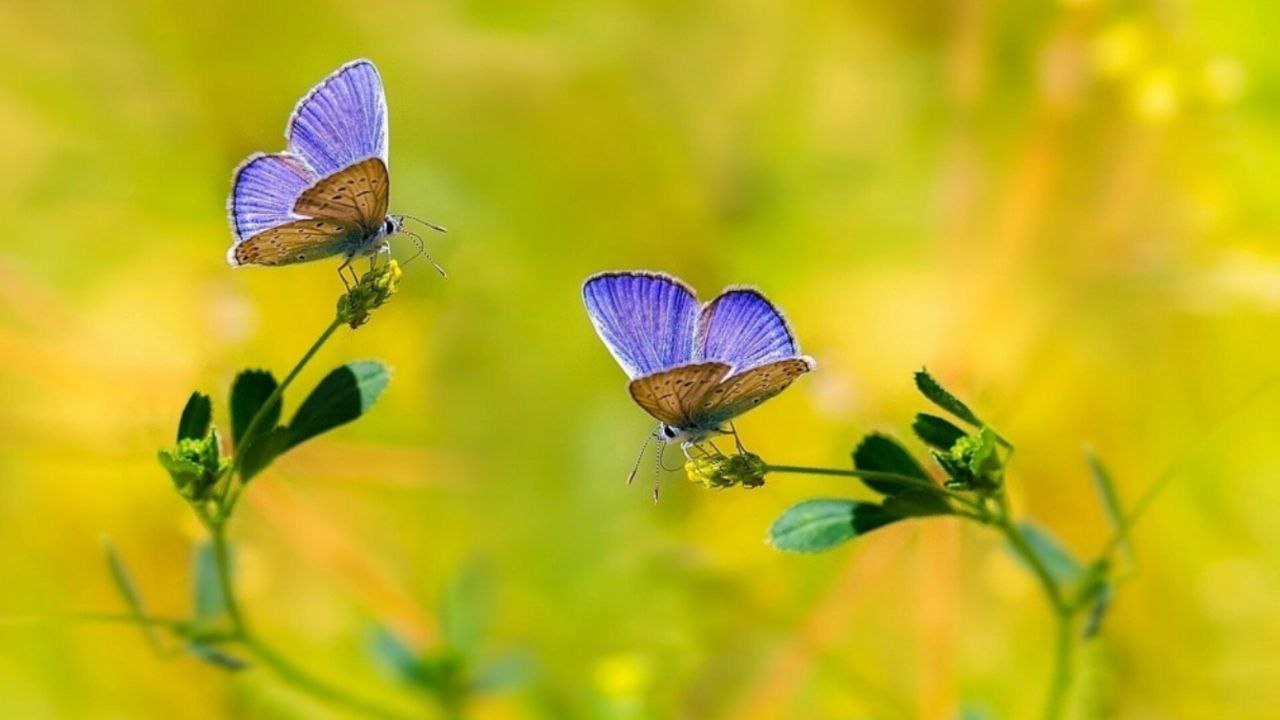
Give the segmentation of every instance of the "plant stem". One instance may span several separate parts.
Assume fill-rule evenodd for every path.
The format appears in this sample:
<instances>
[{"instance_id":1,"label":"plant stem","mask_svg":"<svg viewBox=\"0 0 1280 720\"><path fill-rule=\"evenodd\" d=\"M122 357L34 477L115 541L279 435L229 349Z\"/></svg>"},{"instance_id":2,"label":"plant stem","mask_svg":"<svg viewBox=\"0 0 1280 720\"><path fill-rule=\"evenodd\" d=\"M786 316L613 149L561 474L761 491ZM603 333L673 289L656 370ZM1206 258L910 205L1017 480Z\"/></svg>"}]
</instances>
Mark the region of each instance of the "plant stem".
<instances>
[{"instance_id":1,"label":"plant stem","mask_svg":"<svg viewBox=\"0 0 1280 720\"><path fill-rule=\"evenodd\" d=\"M1073 612L1069 609L1056 610L1056 635L1054 665L1048 696L1043 716L1047 720L1057 720L1063 716L1067 695L1071 682L1071 663L1073 632Z\"/></svg>"},{"instance_id":2,"label":"plant stem","mask_svg":"<svg viewBox=\"0 0 1280 720\"><path fill-rule=\"evenodd\" d=\"M228 546L226 540L225 521L220 520L209 524L216 571L224 607L231 622L234 638L245 638L248 634L248 630L234 594L231 573L231 561Z\"/></svg>"},{"instance_id":3,"label":"plant stem","mask_svg":"<svg viewBox=\"0 0 1280 720\"><path fill-rule=\"evenodd\" d=\"M917 487L938 493L976 510L981 508L974 500L922 478L898 473L852 469L830 468L784 465L765 465L765 472L852 477L868 480L896 483L906 486Z\"/></svg>"},{"instance_id":4,"label":"plant stem","mask_svg":"<svg viewBox=\"0 0 1280 720\"><path fill-rule=\"evenodd\" d=\"M271 408L280 401L286 389L324 344L343 323L339 318L335 317L285 377L262 404L251 419L241 438L253 438ZM228 471L233 478L223 502L220 514L225 518L230 516L243 489L244 483L234 483L234 475L239 471L243 455L238 447Z\"/></svg>"},{"instance_id":5,"label":"plant stem","mask_svg":"<svg viewBox=\"0 0 1280 720\"><path fill-rule=\"evenodd\" d=\"M269 647L252 632L240 607L234 591L231 560L226 535L226 527L244 486L243 480L237 482L243 453L237 451L227 472L231 481L224 496L216 500L217 506L212 512L198 505L192 507L210 534L218 583L231 629L226 639L237 643L263 665L271 669L281 680L314 697L371 718L397 718L401 716L350 694L308 673ZM254 438L272 406L280 402L284 392L324 344L343 323L336 317L322 332L282 381L276 387L250 420L241 438Z\"/></svg>"},{"instance_id":6,"label":"plant stem","mask_svg":"<svg viewBox=\"0 0 1280 720\"><path fill-rule=\"evenodd\" d=\"M229 639L236 642L265 666L269 667L281 680L314 697L348 709L368 717L382 719L402 717L396 713L386 710L348 693L309 674L263 643L250 629L235 597L232 579L231 565L225 533L225 518L207 524L210 530L218 581L228 618L232 626Z\"/></svg>"},{"instance_id":7,"label":"plant stem","mask_svg":"<svg viewBox=\"0 0 1280 720\"><path fill-rule=\"evenodd\" d=\"M1056 630L1056 639L1052 673L1043 716L1045 720L1057 720L1063 716L1067 694L1071 684L1072 658L1073 620L1078 607L1065 599L1061 588L1043 561L1033 548L1020 527L1013 522L1007 495L1002 486L996 498L999 511L989 521L998 528L1018 555L1032 570L1055 616Z\"/></svg>"}]
</instances>

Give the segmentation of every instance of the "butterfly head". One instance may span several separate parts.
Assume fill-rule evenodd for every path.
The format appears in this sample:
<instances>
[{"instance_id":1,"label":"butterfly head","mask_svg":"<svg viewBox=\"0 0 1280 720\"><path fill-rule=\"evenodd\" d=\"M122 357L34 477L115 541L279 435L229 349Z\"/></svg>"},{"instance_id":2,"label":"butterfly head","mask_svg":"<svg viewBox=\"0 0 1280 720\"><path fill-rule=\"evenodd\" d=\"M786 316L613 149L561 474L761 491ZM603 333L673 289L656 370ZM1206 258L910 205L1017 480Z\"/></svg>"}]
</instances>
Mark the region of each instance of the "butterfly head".
<instances>
[{"instance_id":1,"label":"butterfly head","mask_svg":"<svg viewBox=\"0 0 1280 720\"><path fill-rule=\"evenodd\" d=\"M404 217L399 215L388 215L384 221L381 230L381 234L385 237L397 234L402 231L404 222Z\"/></svg>"},{"instance_id":2,"label":"butterfly head","mask_svg":"<svg viewBox=\"0 0 1280 720\"><path fill-rule=\"evenodd\" d=\"M727 433L727 431L719 428L682 428L673 426L666 423L660 423L653 433L654 439L667 443L679 443L683 446L695 445L713 436Z\"/></svg>"}]
</instances>

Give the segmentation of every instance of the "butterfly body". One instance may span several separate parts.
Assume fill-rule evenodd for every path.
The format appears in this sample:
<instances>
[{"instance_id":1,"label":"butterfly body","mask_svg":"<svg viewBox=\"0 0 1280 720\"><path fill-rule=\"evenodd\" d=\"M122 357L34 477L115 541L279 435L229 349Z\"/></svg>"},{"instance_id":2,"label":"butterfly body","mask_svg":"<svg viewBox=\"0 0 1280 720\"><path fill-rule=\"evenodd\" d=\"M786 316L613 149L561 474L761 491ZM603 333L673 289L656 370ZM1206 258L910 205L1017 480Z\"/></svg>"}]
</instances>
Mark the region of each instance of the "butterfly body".
<instances>
[{"instance_id":1,"label":"butterfly body","mask_svg":"<svg viewBox=\"0 0 1280 720\"><path fill-rule=\"evenodd\" d=\"M226 256L230 265L286 265L337 256L345 258L343 268L354 258L389 251L389 236L403 232L403 216L389 214L388 130L386 101L379 73L371 61L357 60L342 66L303 97L292 114L286 130L287 149L281 153L255 153L236 169L227 210L234 240Z\"/></svg>"},{"instance_id":2,"label":"butterfly body","mask_svg":"<svg viewBox=\"0 0 1280 720\"><path fill-rule=\"evenodd\" d=\"M700 307L691 288L672 276L647 272L612 272L591 276L583 286L584 302L597 333L630 378L629 391L634 401L660 423L654 435L661 441L679 442L688 448L716 435L730 432L733 419L784 391L794 380L814 367L813 359L800 354L792 332L780 312L758 290L734 286Z\"/></svg>"}]
</instances>

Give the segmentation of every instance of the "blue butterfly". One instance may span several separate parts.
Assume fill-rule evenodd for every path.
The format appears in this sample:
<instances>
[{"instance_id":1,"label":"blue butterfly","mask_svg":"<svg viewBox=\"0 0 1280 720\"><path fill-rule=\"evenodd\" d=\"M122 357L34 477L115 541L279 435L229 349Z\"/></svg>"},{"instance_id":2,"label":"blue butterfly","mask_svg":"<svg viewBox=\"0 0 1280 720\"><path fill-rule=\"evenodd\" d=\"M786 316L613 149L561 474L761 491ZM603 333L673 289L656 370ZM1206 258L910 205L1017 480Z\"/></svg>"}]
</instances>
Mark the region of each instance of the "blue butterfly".
<instances>
[{"instance_id":1,"label":"blue butterfly","mask_svg":"<svg viewBox=\"0 0 1280 720\"><path fill-rule=\"evenodd\" d=\"M653 435L661 443L680 442L685 452L717 434L734 434L732 420L785 390L797 377L814 369L814 360L801 354L792 332L784 317L757 289L733 286L700 307L693 290L677 278L657 272L603 272L588 278L583 287L584 304L598 335L629 377L631 398L660 423Z\"/></svg>"},{"instance_id":2,"label":"blue butterfly","mask_svg":"<svg viewBox=\"0 0 1280 720\"><path fill-rule=\"evenodd\" d=\"M299 101L286 127L286 152L253 154L236 169L227 211L235 240L226 257L233 267L253 264L269 266L292 264L338 255L344 258L338 274L348 283L343 273L357 256L373 257L389 250L389 237L401 232L413 238L422 252L422 238L404 229L404 221L412 216L388 214L389 198L388 152L388 111L380 75L371 61L362 59L344 64ZM440 232L444 228L418 221Z\"/></svg>"}]
</instances>

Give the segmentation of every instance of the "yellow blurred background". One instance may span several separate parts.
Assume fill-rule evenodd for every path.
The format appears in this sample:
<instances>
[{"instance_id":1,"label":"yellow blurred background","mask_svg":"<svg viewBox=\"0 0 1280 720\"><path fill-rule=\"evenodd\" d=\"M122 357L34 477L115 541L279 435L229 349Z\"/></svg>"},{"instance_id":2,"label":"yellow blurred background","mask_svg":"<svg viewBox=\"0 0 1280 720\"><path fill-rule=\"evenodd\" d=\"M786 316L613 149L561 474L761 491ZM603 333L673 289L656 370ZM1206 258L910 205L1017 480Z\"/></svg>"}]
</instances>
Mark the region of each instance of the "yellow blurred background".
<instances>
[{"instance_id":1,"label":"yellow blurred background","mask_svg":"<svg viewBox=\"0 0 1280 720\"><path fill-rule=\"evenodd\" d=\"M842 466L860 435L878 429L904 438L918 409L910 372L927 364L1019 446L1009 478L1016 505L1086 556L1109 534L1080 453L1088 442L1110 466L1128 503L1171 465L1185 470L1136 530L1140 573L1119 589L1102 638L1084 651L1073 701L1078 717L1270 718L1280 704L1279 391L1231 415L1280 365L1280 213L1273 170L1280 165L1280 62L1272 7L1252 0L949 2L438 2L2 0L0 57L0 473L0 715L6 718L341 717L256 669L229 675L186 655L156 658L134 627L17 622L30 614L124 610L102 559L101 536L111 536L154 613L188 612L191 556L203 533L155 460L192 388L212 393L225 428L225 392L241 367L285 372L330 318L340 286L331 263L231 271L224 205L232 169L251 151L281 149L283 124L299 96L345 60L368 55L382 71L390 106L392 208L447 224L449 235L427 238L451 279L413 265L397 298L360 331L341 331L306 371L286 404L341 361L380 357L395 370L389 390L367 418L295 450L254 482L232 527L243 606L260 634L313 671L366 696L431 711L369 662L367 634L385 624L422 649L440 642L435 609L452 577L480 561L496 586L486 653L523 652L533 659L526 682L468 707L472 718L1020 718L1036 714L1048 674L1052 624L1033 583L990 533L950 520L902 523L820 556L780 555L763 542L769 522L801 497L863 495L854 481L777 475L762 490L709 492L672 473L655 507L646 482L621 483L651 423L626 395L623 376L595 336L580 305L580 282L599 269L648 268L675 272L709 296L732 282L760 285L788 314L819 370L738 424L749 447L773 463ZM1213 431L1207 452L1186 452Z\"/></svg>"}]
</instances>

